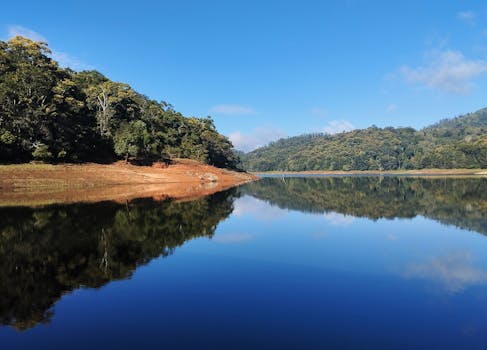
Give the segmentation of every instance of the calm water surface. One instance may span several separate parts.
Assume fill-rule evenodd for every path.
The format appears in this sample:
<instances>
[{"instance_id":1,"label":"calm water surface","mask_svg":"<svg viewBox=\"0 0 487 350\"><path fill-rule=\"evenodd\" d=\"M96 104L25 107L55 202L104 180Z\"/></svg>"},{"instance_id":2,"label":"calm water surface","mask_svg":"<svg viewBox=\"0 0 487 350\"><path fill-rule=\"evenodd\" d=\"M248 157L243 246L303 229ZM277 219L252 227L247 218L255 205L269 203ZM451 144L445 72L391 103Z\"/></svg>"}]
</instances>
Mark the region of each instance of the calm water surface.
<instances>
[{"instance_id":1,"label":"calm water surface","mask_svg":"<svg viewBox=\"0 0 487 350\"><path fill-rule=\"evenodd\" d=\"M0 349L7 349L418 349L487 349L487 179L446 179L395 177L282 178L276 176L195 201L183 203L163 202L141 199L123 205L110 202L29 208L0 208Z\"/></svg>"}]
</instances>

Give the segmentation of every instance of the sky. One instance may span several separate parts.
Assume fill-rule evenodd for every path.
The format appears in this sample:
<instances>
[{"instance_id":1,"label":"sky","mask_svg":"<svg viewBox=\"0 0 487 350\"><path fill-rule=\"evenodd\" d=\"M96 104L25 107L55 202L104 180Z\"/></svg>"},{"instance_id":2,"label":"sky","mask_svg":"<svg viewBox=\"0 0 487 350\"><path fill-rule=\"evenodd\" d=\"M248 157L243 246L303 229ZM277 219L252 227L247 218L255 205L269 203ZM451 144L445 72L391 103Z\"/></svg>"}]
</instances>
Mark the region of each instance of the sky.
<instances>
[{"instance_id":1,"label":"sky","mask_svg":"<svg viewBox=\"0 0 487 350\"><path fill-rule=\"evenodd\" d=\"M133 1L4 1L0 15L0 39L5 40L16 35L47 41L59 63L77 70L96 69L114 81L127 82L136 90L152 99L167 101L186 116L212 116L219 131L229 137L238 149L248 151L281 137L320 132L333 133L371 126L411 126L418 129L443 119L453 117L487 107L487 2L470 0L404 1L343 0L331 1L215 0Z\"/></svg>"}]
</instances>

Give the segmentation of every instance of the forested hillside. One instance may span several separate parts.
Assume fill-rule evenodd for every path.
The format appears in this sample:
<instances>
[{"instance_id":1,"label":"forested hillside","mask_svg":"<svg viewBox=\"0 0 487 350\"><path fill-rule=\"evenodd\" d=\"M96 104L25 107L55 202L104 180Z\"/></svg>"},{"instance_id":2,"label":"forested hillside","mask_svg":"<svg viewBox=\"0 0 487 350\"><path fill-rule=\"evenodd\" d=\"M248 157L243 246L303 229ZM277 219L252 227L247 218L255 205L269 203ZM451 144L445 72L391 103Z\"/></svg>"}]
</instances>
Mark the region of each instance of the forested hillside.
<instances>
[{"instance_id":1,"label":"forested hillside","mask_svg":"<svg viewBox=\"0 0 487 350\"><path fill-rule=\"evenodd\" d=\"M4 163L37 160L56 162L112 161L118 159L143 161L164 160L171 158L190 158L221 167L234 167L237 160L229 140L217 132L211 118L187 118L177 112L167 103L154 101L135 91L127 84L112 81L97 71L86 71L78 72L61 68L50 56L50 51L46 44L18 36L6 42L0 41L0 162Z\"/></svg>"},{"instance_id":2,"label":"forested hillside","mask_svg":"<svg viewBox=\"0 0 487 350\"><path fill-rule=\"evenodd\" d=\"M363 130L356 130L335 135L319 134L312 134L282 139L241 156L243 166L246 170L262 171L353 170L382 170L440 168L487 168L487 107L474 113L448 120L443 120L438 123L418 131L412 128L380 128L373 126Z\"/></svg>"}]
</instances>

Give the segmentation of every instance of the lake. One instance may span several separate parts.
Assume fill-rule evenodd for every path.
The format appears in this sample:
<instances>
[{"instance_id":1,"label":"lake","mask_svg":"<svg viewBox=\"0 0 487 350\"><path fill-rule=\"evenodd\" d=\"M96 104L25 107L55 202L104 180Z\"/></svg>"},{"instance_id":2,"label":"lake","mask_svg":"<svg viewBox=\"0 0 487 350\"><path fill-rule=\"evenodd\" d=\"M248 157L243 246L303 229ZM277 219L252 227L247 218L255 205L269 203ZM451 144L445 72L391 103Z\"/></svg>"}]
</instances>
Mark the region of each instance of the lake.
<instances>
[{"instance_id":1,"label":"lake","mask_svg":"<svg viewBox=\"0 0 487 350\"><path fill-rule=\"evenodd\" d=\"M190 202L155 201L151 199L141 199L125 203L103 202L91 204L53 205L39 208L17 207L0 208L0 348L6 349L330 349L486 349L487 343L487 178L343 177L285 177L275 176Z\"/></svg>"}]
</instances>

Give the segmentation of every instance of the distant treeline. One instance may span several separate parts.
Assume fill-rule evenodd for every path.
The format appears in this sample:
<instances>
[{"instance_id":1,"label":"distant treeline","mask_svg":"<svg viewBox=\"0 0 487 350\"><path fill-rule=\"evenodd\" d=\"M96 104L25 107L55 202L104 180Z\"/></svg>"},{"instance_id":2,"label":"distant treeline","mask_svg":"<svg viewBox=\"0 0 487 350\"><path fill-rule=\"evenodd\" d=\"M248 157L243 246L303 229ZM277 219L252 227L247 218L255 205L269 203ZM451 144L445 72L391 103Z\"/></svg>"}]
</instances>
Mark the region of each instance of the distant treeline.
<instances>
[{"instance_id":1,"label":"distant treeline","mask_svg":"<svg viewBox=\"0 0 487 350\"><path fill-rule=\"evenodd\" d=\"M332 135L317 133L282 139L246 154L241 154L243 168L252 171L272 171L343 170L387 170L433 168L487 168L487 107L474 113L448 120L443 120L438 123L418 131L412 128L380 128L373 126L366 129Z\"/></svg>"},{"instance_id":2,"label":"distant treeline","mask_svg":"<svg viewBox=\"0 0 487 350\"><path fill-rule=\"evenodd\" d=\"M234 167L237 162L231 142L217 131L211 118L187 118L177 112L167 103L154 101L135 91L127 84L112 81L97 71L76 71L61 68L51 57L46 43L34 41L18 36L6 42L0 40L0 162L21 162L33 160L56 162L110 161L120 159L147 161L175 158L190 158L221 167Z\"/></svg>"}]
</instances>

